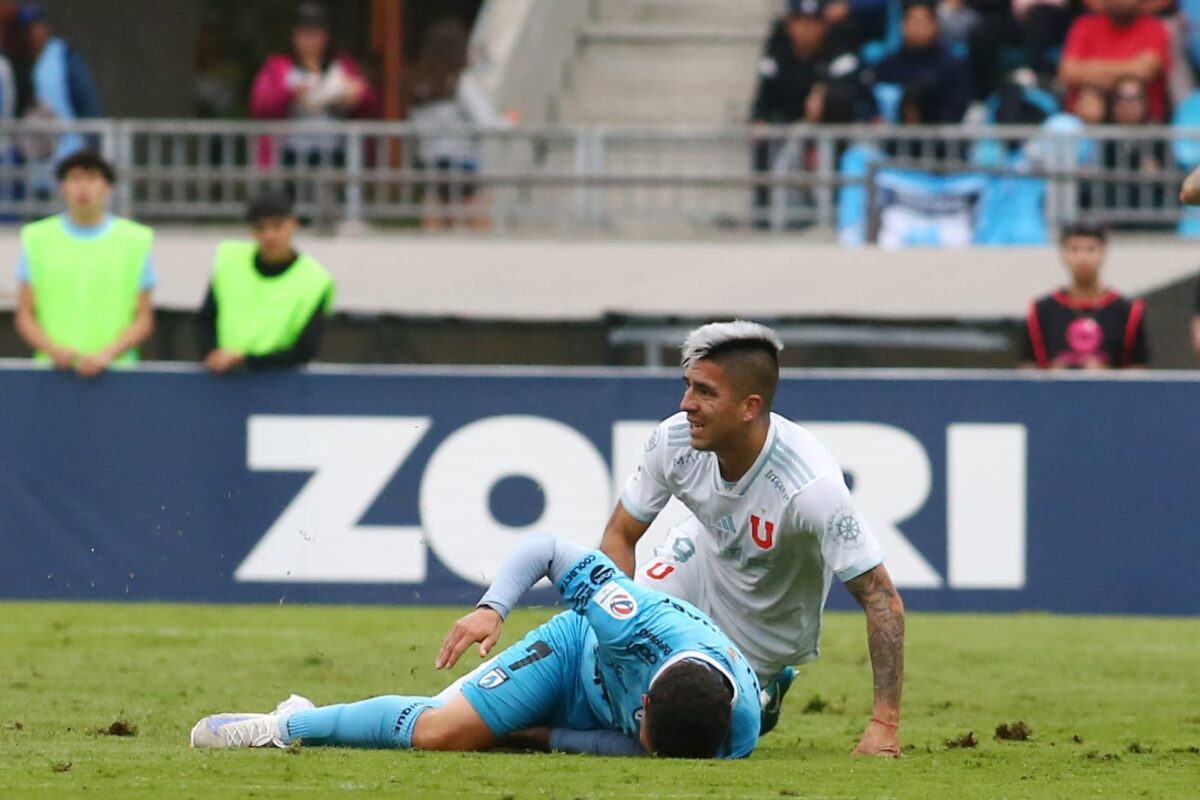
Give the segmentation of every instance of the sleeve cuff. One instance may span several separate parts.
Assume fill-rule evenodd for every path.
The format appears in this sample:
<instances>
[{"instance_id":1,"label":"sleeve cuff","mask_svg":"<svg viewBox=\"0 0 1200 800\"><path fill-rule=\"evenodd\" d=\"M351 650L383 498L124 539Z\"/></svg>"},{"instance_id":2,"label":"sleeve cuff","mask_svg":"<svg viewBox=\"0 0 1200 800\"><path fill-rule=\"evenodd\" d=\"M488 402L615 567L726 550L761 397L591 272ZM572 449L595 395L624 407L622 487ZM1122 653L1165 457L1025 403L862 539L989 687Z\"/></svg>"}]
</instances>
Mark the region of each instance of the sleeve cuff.
<instances>
[{"instance_id":1,"label":"sleeve cuff","mask_svg":"<svg viewBox=\"0 0 1200 800\"><path fill-rule=\"evenodd\" d=\"M839 580L844 583L857 577L883 563L882 555L876 554L841 570L837 571L836 575Z\"/></svg>"},{"instance_id":2,"label":"sleeve cuff","mask_svg":"<svg viewBox=\"0 0 1200 800\"><path fill-rule=\"evenodd\" d=\"M627 494L623 492L620 499L621 504L630 515L639 521L645 523L650 523L657 517L657 512L646 510L631 501Z\"/></svg>"}]
</instances>

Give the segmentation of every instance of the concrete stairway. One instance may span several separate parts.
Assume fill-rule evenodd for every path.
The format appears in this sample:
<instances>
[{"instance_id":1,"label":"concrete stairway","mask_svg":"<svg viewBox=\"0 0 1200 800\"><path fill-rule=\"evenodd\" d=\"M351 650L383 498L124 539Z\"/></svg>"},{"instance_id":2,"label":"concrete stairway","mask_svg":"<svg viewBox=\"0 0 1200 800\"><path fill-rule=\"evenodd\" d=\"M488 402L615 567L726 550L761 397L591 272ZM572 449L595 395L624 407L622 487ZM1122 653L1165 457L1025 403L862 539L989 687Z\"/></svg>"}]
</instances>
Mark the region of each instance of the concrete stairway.
<instances>
[{"instance_id":1,"label":"concrete stairway","mask_svg":"<svg viewBox=\"0 0 1200 800\"><path fill-rule=\"evenodd\" d=\"M782 7L782 0L590 0L590 15L578 38L575 58L568 64L554 117L568 123L669 124L714 124L745 122L754 90L757 60L767 31Z\"/></svg>"}]
</instances>

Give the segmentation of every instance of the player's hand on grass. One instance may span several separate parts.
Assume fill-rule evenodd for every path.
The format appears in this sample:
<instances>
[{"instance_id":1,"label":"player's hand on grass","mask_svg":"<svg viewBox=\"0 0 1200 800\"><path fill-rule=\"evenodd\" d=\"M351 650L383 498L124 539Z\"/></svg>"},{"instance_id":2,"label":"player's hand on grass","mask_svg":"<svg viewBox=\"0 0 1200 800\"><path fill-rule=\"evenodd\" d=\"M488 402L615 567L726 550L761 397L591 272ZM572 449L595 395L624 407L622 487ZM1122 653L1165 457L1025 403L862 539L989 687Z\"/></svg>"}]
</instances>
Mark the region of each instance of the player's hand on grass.
<instances>
[{"instance_id":1,"label":"player's hand on grass","mask_svg":"<svg viewBox=\"0 0 1200 800\"><path fill-rule=\"evenodd\" d=\"M872 719L869 723L858 745L852 753L857 756L870 755L876 756L900 757L900 747L897 728Z\"/></svg>"},{"instance_id":2,"label":"player's hand on grass","mask_svg":"<svg viewBox=\"0 0 1200 800\"><path fill-rule=\"evenodd\" d=\"M467 648L476 643L480 643L479 652L480 658L485 658L499 639L503 619L497 611L485 606L478 608L456 621L444 639L441 649L435 662L435 668L440 669L453 667Z\"/></svg>"}]
</instances>

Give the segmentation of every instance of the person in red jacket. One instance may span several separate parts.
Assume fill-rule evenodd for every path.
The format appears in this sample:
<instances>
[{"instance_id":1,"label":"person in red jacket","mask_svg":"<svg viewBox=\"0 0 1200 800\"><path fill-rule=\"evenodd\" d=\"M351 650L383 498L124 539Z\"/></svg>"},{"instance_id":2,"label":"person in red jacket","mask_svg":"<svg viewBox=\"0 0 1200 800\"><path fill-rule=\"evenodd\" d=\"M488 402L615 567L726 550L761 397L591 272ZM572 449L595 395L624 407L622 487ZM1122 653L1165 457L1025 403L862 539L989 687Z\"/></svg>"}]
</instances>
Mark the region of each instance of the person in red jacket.
<instances>
[{"instance_id":1,"label":"person in red jacket","mask_svg":"<svg viewBox=\"0 0 1200 800\"><path fill-rule=\"evenodd\" d=\"M349 56L332 56L329 21L325 8L315 3L304 3L299 7L293 29L291 53L269 56L254 79L250 101L250 115L258 119L289 119L299 121L316 121L371 116L377 97L358 66ZM340 137L314 133L298 133L284 137L282 159L284 164L302 164L338 163L341 151ZM274 142L267 139L260 148L260 163L275 163Z\"/></svg>"},{"instance_id":2,"label":"person in red jacket","mask_svg":"<svg viewBox=\"0 0 1200 800\"><path fill-rule=\"evenodd\" d=\"M1149 121L1161 122L1166 119L1166 77L1171 71L1170 36L1162 21L1139 10L1137 0L1100 0L1105 13L1086 15L1076 20L1069 31L1059 67L1059 79L1069 90L1069 106L1073 107L1076 94L1083 84L1095 85L1109 93L1121 79L1135 78L1148 85Z\"/></svg>"},{"instance_id":3,"label":"person in red jacket","mask_svg":"<svg viewBox=\"0 0 1200 800\"><path fill-rule=\"evenodd\" d=\"M1061 235L1061 253L1071 277L1070 285L1036 300L1030 304L1024 335L1020 344L1020 366L1048 369L1110 369L1147 367L1150 358L1144 322L1144 300L1125 298L1101 282L1100 274L1106 252L1106 233L1103 228L1084 224L1065 226Z\"/></svg>"}]
</instances>

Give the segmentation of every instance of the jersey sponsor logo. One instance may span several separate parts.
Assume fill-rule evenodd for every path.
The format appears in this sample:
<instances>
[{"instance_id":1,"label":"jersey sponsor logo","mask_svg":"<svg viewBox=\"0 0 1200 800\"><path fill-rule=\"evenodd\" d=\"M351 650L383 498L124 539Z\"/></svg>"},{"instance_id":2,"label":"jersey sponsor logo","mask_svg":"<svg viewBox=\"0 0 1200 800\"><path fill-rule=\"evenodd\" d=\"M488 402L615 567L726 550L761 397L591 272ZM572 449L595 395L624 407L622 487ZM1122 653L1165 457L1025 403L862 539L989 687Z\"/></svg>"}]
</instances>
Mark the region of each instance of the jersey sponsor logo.
<instances>
[{"instance_id":1,"label":"jersey sponsor logo","mask_svg":"<svg viewBox=\"0 0 1200 800\"><path fill-rule=\"evenodd\" d=\"M848 506L843 506L833 513L826 522L826 533L836 537L846 548L854 548L861 544L863 537L862 527L853 509Z\"/></svg>"},{"instance_id":2,"label":"jersey sponsor logo","mask_svg":"<svg viewBox=\"0 0 1200 800\"><path fill-rule=\"evenodd\" d=\"M673 652L673 648L647 627L642 627L634 634L635 638L639 638L643 639L664 655L669 655Z\"/></svg>"},{"instance_id":3,"label":"jersey sponsor logo","mask_svg":"<svg viewBox=\"0 0 1200 800\"><path fill-rule=\"evenodd\" d=\"M783 502L786 503L790 500L791 496L784 482L774 469L767 469L764 474L765 479L775 490L780 495Z\"/></svg>"},{"instance_id":4,"label":"jersey sponsor logo","mask_svg":"<svg viewBox=\"0 0 1200 800\"><path fill-rule=\"evenodd\" d=\"M615 573L613 568L604 564L595 567L591 572L589 578L591 583L596 586L600 586L611 580Z\"/></svg>"},{"instance_id":5,"label":"jersey sponsor logo","mask_svg":"<svg viewBox=\"0 0 1200 800\"><path fill-rule=\"evenodd\" d=\"M499 686L509 679L508 673L502 667L496 667L483 675L478 681L478 685L481 689L490 690Z\"/></svg>"},{"instance_id":6,"label":"jersey sponsor logo","mask_svg":"<svg viewBox=\"0 0 1200 800\"><path fill-rule=\"evenodd\" d=\"M560 581L560 586L564 587L569 586L578 575L595 561L597 557L593 554L589 554L575 565Z\"/></svg>"},{"instance_id":7,"label":"jersey sponsor logo","mask_svg":"<svg viewBox=\"0 0 1200 800\"><path fill-rule=\"evenodd\" d=\"M622 620L632 617L638 610L637 600L625 590L618 583L610 582L595 595L594 601L604 612L615 619Z\"/></svg>"},{"instance_id":8,"label":"jersey sponsor logo","mask_svg":"<svg viewBox=\"0 0 1200 800\"><path fill-rule=\"evenodd\" d=\"M689 450L675 457L672 462L674 466L681 467L686 466L698 460L700 456L700 452L693 450Z\"/></svg>"},{"instance_id":9,"label":"jersey sponsor logo","mask_svg":"<svg viewBox=\"0 0 1200 800\"><path fill-rule=\"evenodd\" d=\"M662 580L666 578L675 571L675 566L664 562L660 558L648 565L645 571L646 575L651 579L656 580Z\"/></svg>"},{"instance_id":10,"label":"jersey sponsor logo","mask_svg":"<svg viewBox=\"0 0 1200 800\"><path fill-rule=\"evenodd\" d=\"M753 542L759 549L766 550L771 549L774 544L774 537L775 523L763 520L758 515L751 515L750 519L751 525L751 537Z\"/></svg>"},{"instance_id":11,"label":"jersey sponsor logo","mask_svg":"<svg viewBox=\"0 0 1200 800\"><path fill-rule=\"evenodd\" d=\"M639 642L635 642L629 646L629 651L645 664L649 666L653 666L657 664L659 660L659 656L646 644Z\"/></svg>"}]
</instances>

